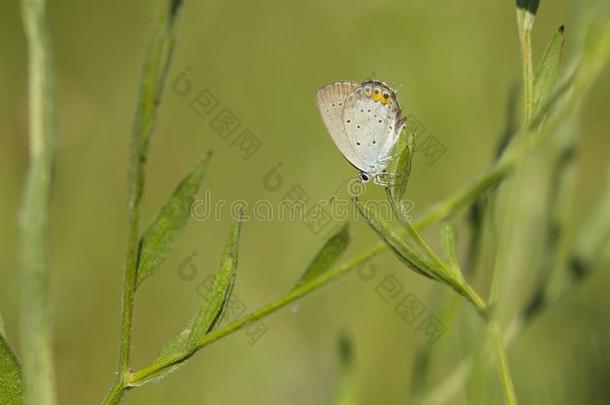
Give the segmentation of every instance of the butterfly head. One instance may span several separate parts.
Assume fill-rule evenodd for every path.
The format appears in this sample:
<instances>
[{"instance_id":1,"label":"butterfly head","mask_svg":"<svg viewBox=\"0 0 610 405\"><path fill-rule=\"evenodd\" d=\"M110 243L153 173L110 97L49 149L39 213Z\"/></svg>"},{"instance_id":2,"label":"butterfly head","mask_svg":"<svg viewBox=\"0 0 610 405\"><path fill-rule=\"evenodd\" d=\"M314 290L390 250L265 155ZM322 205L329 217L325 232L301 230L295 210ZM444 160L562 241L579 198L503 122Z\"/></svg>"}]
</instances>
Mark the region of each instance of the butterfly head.
<instances>
[{"instance_id":1,"label":"butterfly head","mask_svg":"<svg viewBox=\"0 0 610 405\"><path fill-rule=\"evenodd\" d=\"M363 172L362 171L359 175L359 178L362 183L368 183L370 180L371 179L370 176Z\"/></svg>"}]
</instances>

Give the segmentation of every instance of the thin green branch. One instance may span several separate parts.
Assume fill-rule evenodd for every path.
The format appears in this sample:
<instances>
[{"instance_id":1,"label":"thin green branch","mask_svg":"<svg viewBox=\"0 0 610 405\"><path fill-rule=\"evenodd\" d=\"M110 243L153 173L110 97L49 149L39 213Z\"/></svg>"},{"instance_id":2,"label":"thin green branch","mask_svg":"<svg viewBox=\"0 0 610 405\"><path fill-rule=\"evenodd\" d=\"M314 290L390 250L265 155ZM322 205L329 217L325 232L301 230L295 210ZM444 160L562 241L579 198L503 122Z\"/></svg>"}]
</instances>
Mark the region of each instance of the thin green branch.
<instances>
[{"instance_id":1,"label":"thin green branch","mask_svg":"<svg viewBox=\"0 0 610 405\"><path fill-rule=\"evenodd\" d=\"M490 322L489 327L489 332L495 348L502 385L507 405L517 405L517 401L509 366L501 333L496 322Z\"/></svg>"},{"instance_id":2,"label":"thin green branch","mask_svg":"<svg viewBox=\"0 0 610 405\"><path fill-rule=\"evenodd\" d=\"M238 330L245 325L258 320L288 305L323 286L354 269L365 264L381 251L386 250L382 248L376 248L344 265L328 271L324 273L307 283L292 290L277 300L264 306L259 309L236 320L221 328L217 329L206 335L197 342L193 349L167 358L161 358L138 370L132 373L129 381L130 385L137 385L144 382L170 367L187 359L201 349Z\"/></svg>"},{"instance_id":3,"label":"thin green branch","mask_svg":"<svg viewBox=\"0 0 610 405\"><path fill-rule=\"evenodd\" d=\"M104 399L102 403L103 405L116 404L120 403L121 400L126 391L132 387L127 386L127 383L122 379L121 381L117 381L111 388L107 395Z\"/></svg>"},{"instance_id":4,"label":"thin green branch","mask_svg":"<svg viewBox=\"0 0 610 405\"><path fill-rule=\"evenodd\" d=\"M408 218L405 217L397 205L389 188L386 188L387 199L389 202L393 211L398 218L405 226L406 230L413 240L422 251L425 254L431 259L437 267L445 269L447 268L446 264L440 259L414 227Z\"/></svg>"},{"instance_id":5,"label":"thin green branch","mask_svg":"<svg viewBox=\"0 0 610 405\"><path fill-rule=\"evenodd\" d=\"M531 31L525 30L521 36L522 71L524 79L524 122L526 126L530 125L533 119L534 111L533 67L532 56Z\"/></svg>"},{"instance_id":6,"label":"thin green branch","mask_svg":"<svg viewBox=\"0 0 610 405\"><path fill-rule=\"evenodd\" d=\"M405 225L407 233L428 258L433 261L421 260L422 269L423 273L429 277L445 283L461 295L468 299L476 308L479 313L483 318L487 319L487 305L476 292L464 279L460 270L448 265L442 260L438 256L430 247L417 230L415 226L406 218L402 214L398 208L390 190L386 189L387 193L387 197L392 207L393 211L399 218L401 222ZM424 270L427 266L428 270Z\"/></svg>"},{"instance_id":7,"label":"thin green branch","mask_svg":"<svg viewBox=\"0 0 610 405\"><path fill-rule=\"evenodd\" d=\"M518 30L522 63L522 67L524 114L523 119L524 127L529 128L534 117L535 111L534 78L534 73L532 51L532 45L531 36L534 24L535 16L535 11L526 7L517 6L517 16Z\"/></svg>"},{"instance_id":8,"label":"thin green branch","mask_svg":"<svg viewBox=\"0 0 610 405\"><path fill-rule=\"evenodd\" d=\"M126 265L124 277L121 318L121 332L117 378L115 384L108 395L112 397L123 392L129 377L133 310L140 250L139 239L140 205L145 179L145 167L150 139L154 131L158 109L160 102L174 45L174 32L181 4L180 0L158 0L156 4L157 10L153 31L150 38L144 62L135 117L132 128L129 173L128 208L129 217Z\"/></svg>"},{"instance_id":9,"label":"thin green branch","mask_svg":"<svg viewBox=\"0 0 610 405\"><path fill-rule=\"evenodd\" d=\"M24 377L26 389L24 404L48 405L56 402L54 363L52 349L52 332L49 299L48 238L48 220L51 186L51 176L54 157L54 146L56 134L55 98L49 36L46 20L46 5L44 0L21 0L22 12L28 47L29 95L29 141L30 163L19 215L18 255L21 277L22 324L21 333Z\"/></svg>"}]
</instances>

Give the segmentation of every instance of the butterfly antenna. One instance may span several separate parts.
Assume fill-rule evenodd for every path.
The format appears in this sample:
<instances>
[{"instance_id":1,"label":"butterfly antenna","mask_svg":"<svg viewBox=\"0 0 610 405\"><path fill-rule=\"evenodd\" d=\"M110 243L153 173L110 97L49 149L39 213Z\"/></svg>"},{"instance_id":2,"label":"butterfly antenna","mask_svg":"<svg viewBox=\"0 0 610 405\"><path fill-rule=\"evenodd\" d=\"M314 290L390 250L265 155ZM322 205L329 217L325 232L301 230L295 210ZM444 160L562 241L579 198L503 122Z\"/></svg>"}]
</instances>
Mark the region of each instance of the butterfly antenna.
<instances>
[{"instance_id":1,"label":"butterfly antenna","mask_svg":"<svg viewBox=\"0 0 610 405\"><path fill-rule=\"evenodd\" d=\"M329 200L329 203L332 204L336 197L339 192L340 191L347 185L351 183L351 182L355 180L357 181L361 181L358 175L355 177L349 177L345 179L335 191L332 196Z\"/></svg>"}]
</instances>

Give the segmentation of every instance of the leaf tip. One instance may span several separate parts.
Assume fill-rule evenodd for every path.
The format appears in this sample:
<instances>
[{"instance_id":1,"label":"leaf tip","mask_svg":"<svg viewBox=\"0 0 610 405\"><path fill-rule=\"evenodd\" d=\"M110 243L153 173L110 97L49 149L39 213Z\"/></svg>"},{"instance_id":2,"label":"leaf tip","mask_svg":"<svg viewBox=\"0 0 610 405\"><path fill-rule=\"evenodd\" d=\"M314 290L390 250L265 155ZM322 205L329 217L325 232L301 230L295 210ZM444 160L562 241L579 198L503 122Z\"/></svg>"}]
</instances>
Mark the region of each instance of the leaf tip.
<instances>
[{"instance_id":1,"label":"leaf tip","mask_svg":"<svg viewBox=\"0 0 610 405\"><path fill-rule=\"evenodd\" d=\"M516 0L516 2L517 8L525 10L529 12L534 15L537 13L539 5L539 0Z\"/></svg>"},{"instance_id":2,"label":"leaf tip","mask_svg":"<svg viewBox=\"0 0 610 405\"><path fill-rule=\"evenodd\" d=\"M350 364L353 357L353 349L351 340L349 336L344 332L339 335L337 342L337 348L341 362L344 364Z\"/></svg>"},{"instance_id":3,"label":"leaf tip","mask_svg":"<svg viewBox=\"0 0 610 405\"><path fill-rule=\"evenodd\" d=\"M183 4L183 1L181 0L172 0L170 6L170 15L173 16L177 15L179 11Z\"/></svg>"}]
</instances>

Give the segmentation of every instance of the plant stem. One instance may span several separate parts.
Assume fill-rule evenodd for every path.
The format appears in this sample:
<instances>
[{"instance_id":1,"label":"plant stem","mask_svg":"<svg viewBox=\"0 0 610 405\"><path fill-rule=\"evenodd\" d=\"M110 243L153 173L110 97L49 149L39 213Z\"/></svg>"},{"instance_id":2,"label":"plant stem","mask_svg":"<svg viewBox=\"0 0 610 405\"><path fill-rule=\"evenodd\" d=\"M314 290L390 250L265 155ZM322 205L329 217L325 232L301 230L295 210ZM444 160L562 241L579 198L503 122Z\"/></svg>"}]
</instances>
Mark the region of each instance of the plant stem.
<instances>
[{"instance_id":1,"label":"plant stem","mask_svg":"<svg viewBox=\"0 0 610 405\"><path fill-rule=\"evenodd\" d=\"M29 96L29 143L30 163L19 215L18 253L22 288L22 325L21 332L24 376L26 389L24 403L28 404L45 405L54 404L56 400L52 346L51 312L49 302L48 235L48 220L51 186L51 176L54 157L54 146L56 134L55 97L50 49L50 42L46 20L46 5L44 0L21 0L22 14L28 46Z\"/></svg>"},{"instance_id":2,"label":"plant stem","mask_svg":"<svg viewBox=\"0 0 610 405\"><path fill-rule=\"evenodd\" d=\"M509 405L517 405L517 401L510 371L502 337L498 325L495 321L489 322L489 332L494 345L498 362L498 366L500 374L506 402Z\"/></svg>"},{"instance_id":3,"label":"plant stem","mask_svg":"<svg viewBox=\"0 0 610 405\"><path fill-rule=\"evenodd\" d=\"M127 252L122 299L121 322L121 331L118 368L116 380L106 400L110 398L120 399L129 379L133 313L140 248L139 239L140 205L144 187L145 167L150 139L154 131L157 114L165 82L174 44L174 31L181 4L179 0L157 0L154 27L148 45L144 61L136 111L132 129L130 151L128 203L128 231Z\"/></svg>"},{"instance_id":4,"label":"plant stem","mask_svg":"<svg viewBox=\"0 0 610 405\"><path fill-rule=\"evenodd\" d=\"M489 309L487 305L471 286L467 282L462 282L463 286L463 292L468 298L475 306L481 316L486 319L488 315L488 309Z\"/></svg>"},{"instance_id":5,"label":"plant stem","mask_svg":"<svg viewBox=\"0 0 610 405\"><path fill-rule=\"evenodd\" d=\"M289 292L279 299L219 329L214 330L197 342L191 350L168 357L158 359L141 369L133 372L129 381L129 385L139 385L154 377L163 371L189 358L199 350L236 331L247 324L260 319L290 304L311 292L359 266L364 265L381 251L385 250L384 244L340 267L325 273L306 284ZM467 285L467 296L477 308L481 314L486 315L486 306L484 301Z\"/></svg>"},{"instance_id":6,"label":"plant stem","mask_svg":"<svg viewBox=\"0 0 610 405\"><path fill-rule=\"evenodd\" d=\"M515 167L516 163L516 158L512 155L501 160L486 173L476 178L452 195L441 202L436 204L418 221L414 225L416 229L422 229L427 227L433 223L440 221L454 214L467 206L487 191L501 182L506 176L510 174Z\"/></svg>"},{"instance_id":7,"label":"plant stem","mask_svg":"<svg viewBox=\"0 0 610 405\"><path fill-rule=\"evenodd\" d=\"M387 199L390 204L393 211L398 218L405 226L408 233L413 240L426 255L433 260L434 264L439 267L444 269L447 267L444 263L429 246L425 240L421 236L414 227L408 218L404 217L401 210L397 206L396 202L389 188L386 188L386 193Z\"/></svg>"},{"instance_id":8,"label":"plant stem","mask_svg":"<svg viewBox=\"0 0 610 405\"><path fill-rule=\"evenodd\" d=\"M517 8L517 14L518 30L522 63L522 74L524 93L524 115L523 120L525 128L529 128L533 119L535 111L534 108L534 78L533 69L532 46L531 36L533 28L535 16L528 10Z\"/></svg>"},{"instance_id":9,"label":"plant stem","mask_svg":"<svg viewBox=\"0 0 610 405\"><path fill-rule=\"evenodd\" d=\"M122 381L126 378L129 371L129 366L131 342L133 313L135 290L137 278L138 239L139 219L139 214L135 211L129 218L128 250L125 271L122 304L121 333L119 355L119 363L118 376Z\"/></svg>"},{"instance_id":10,"label":"plant stem","mask_svg":"<svg viewBox=\"0 0 610 405\"><path fill-rule=\"evenodd\" d=\"M528 126L531 124L534 114L534 103L533 74L531 46L531 31L528 30L523 33L521 48L523 63L524 87L525 110L524 114L525 125Z\"/></svg>"},{"instance_id":11,"label":"plant stem","mask_svg":"<svg viewBox=\"0 0 610 405\"><path fill-rule=\"evenodd\" d=\"M476 308L479 313L483 318L487 318L487 305L476 292L463 278L459 268L457 271L440 259L437 254L433 251L417 230L415 226L406 218L402 214L398 208L389 189L386 188L387 197L394 212L405 226L408 234L420 248L433 262L430 266L434 265L440 270L439 274L444 274L444 279L454 290L469 300ZM428 270L431 274L436 273L433 269Z\"/></svg>"},{"instance_id":12,"label":"plant stem","mask_svg":"<svg viewBox=\"0 0 610 405\"><path fill-rule=\"evenodd\" d=\"M104 405L118 404L121 400L123 396L128 388L123 381L117 381L112 387L105 398L102 403Z\"/></svg>"}]
</instances>

